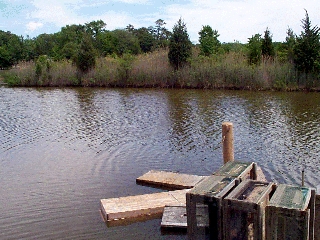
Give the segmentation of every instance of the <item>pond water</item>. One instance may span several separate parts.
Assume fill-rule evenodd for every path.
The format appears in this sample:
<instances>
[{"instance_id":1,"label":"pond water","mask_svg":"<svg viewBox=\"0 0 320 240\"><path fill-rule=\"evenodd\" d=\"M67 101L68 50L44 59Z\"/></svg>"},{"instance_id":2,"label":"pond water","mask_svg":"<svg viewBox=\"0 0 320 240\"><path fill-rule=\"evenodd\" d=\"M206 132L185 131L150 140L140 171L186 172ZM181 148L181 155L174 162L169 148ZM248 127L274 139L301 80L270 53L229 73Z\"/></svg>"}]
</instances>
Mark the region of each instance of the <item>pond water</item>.
<instances>
[{"instance_id":1,"label":"pond water","mask_svg":"<svg viewBox=\"0 0 320 240\"><path fill-rule=\"evenodd\" d=\"M294 93L260 92L153 89L91 89L81 88L52 89L12 88L0 87L0 239L186 239L185 235L161 233L160 226L161 219L157 219L118 227L109 227L102 221L99 211L101 198L110 198L156 192L162 190L136 185L135 179L151 169L174 171L193 174L208 175L217 170L222 164L221 125L226 120L234 123L235 158L239 160L257 162L265 172L268 179L280 183L301 184L301 171L305 168L305 180L307 186L317 187L320 183L320 93Z\"/></svg>"}]
</instances>

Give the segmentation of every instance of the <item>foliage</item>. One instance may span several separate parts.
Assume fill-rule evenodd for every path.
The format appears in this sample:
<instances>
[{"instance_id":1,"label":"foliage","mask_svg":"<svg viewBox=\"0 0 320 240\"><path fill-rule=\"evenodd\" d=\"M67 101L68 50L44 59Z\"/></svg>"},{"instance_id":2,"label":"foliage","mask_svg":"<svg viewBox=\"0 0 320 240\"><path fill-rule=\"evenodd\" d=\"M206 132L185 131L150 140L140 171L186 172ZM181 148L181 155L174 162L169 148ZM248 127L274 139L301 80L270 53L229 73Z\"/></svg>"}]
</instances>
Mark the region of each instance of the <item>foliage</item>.
<instances>
[{"instance_id":1,"label":"foliage","mask_svg":"<svg viewBox=\"0 0 320 240\"><path fill-rule=\"evenodd\" d=\"M0 69L6 69L12 66L13 64L13 62L10 54L6 48L7 47L0 46Z\"/></svg>"},{"instance_id":2,"label":"foliage","mask_svg":"<svg viewBox=\"0 0 320 240\"><path fill-rule=\"evenodd\" d=\"M285 47L287 55L287 60L291 63L295 62L294 61L294 49L296 42L296 36L293 32L292 29L288 28L287 33L285 44Z\"/></svg>"},{"instance_id":3,"label":"foliage","mask_svg":"<svg viewBox=\"0 0 320 240\"><path fill-rule=\"evenodd\" d=\"M305 18L301 21L303 30L296 40L296 44L294 46L294 62L295 66L298 71L307 75L312 74L318 74L320 71L320 38L319 33L320 29L316 26L312 27L311 22L309 18L308 12L306 10Z\"/></svg>"},{"instance_id":4,"label":"foliage","mask_svg":"<svg viewBox=\"0 0 320 240\"><path fill-rule=\"evenodd\" d=\"M135 37L133 33L125 30L119 29L117 29L111 32L107 32L100 34L100 39L102 48L103 56L110 55L113 53L118 54L116 55L121 56L126 53L136 54L140 53L140 49L139 40Z\"/></svg>"},{"instance_id":5,"label":"foliage","mask_svg":"<svg viewBox=\"0 0 320 240\"><path fill-rule=\"evenodd\" d=\"M151 32L147 28L143 27L134 31L135 36L138 38L139 44L142 52L147 53L147 52L151 52L155 44L155 40Z\"/></svg>"},{"instance_id":6,"label":"foliage","mask_svg":"<svg viewBox=\"0 0 320 240\"><path fill-rule=\"evenodd\" d=\"M36 76L39 79L42 74L42 78L45 79L49 76L46 75L49 73L51 66L51 59L49 57L45 55L40 55L36 62L35 70Z\"/></svg>"},{"instance_id":7,"label":"foliage","mask_svg":"<svg viewBox=\"0 0 320 240\"><path fill-rule=\"evenodd\" d=\"M75 61L77 68L80 72L81 73L86 73L90 70L95 67L95 58L96 53L94 48L93 45L91 36L84 34L82 41L79 48L78 53L75 59Z\"/></svg>"},{"instance_id":8,"label":"foliage","mask_svg":"<svg viewBox=\"0 0 320 240\"><path fill-rule=\"evenodd\" d=\"M218 39L219 35L217 30L214 30L208 25L204 26L203 27L199 33L200 37L199 36L200 48L200 54L205 56L209 56L217 53L221 44L219 40Z\"/></svg>"},{"instance_id":9,"label":"foliage","mask_svg":"<svg viewBox=\"0 0 320 240\"><path fill-rule=\"evenodd\" d=\"M154 48L163 48L168 46L169 39L171 34L165 27L166 23L164 20L160 19L158 19L155 23L156 25L152 30L155 39Z\"/></svg>"},{"instance_id":10,"label":"foliage","mask_svg":"<svg viewBox=\"0 0 320 240\"><path fill-rule=\"evenodd\" d=\"M120 85L122 86L126 85L127 82L129 78L129 73L132 68L133 63L134 59L134 57L132 54L126 53L122 55L122 56L119 60L120 64L118 70L120 78Z\"/></svg>"},{"instance_id":11,"label":"foliage","mask_svg":"<svg viewBox=\"0 0 320 240\"><path fill-rule=\"evenodd\" d=\"M248 48L248 60L249 64L256 64L260 63L261 59L261 35L259 34L255 34L255 35L250 38L249 37Z\"/></svg>"},{"instance_id":12,"label":"foliage","mask_svg":"<svg viewBox=\"0 0 320 240\"><path fill-rule=\"evenodd\" d=\"M264 38L261 39L261 52L262 56L267 57L274 57L275 53L274 48L272 41L272 36L269 29L267 28L264 33Z\"/></svg>"},{"instance_id":13,"label":"foliage","mask_svg":"<svg viewBox=\"0 0 320 240\"><path fill-rule=\"evenodd\" d=\"M174 25L172 35L170 39L168 56L170 64L174 67L175 70L178 70L186 65L188 58L191 57L192 51L192 44L189 38L189 36L187 32L186 24L183 22L181 18L176 22L178 23Z\"/></svg>"},{"instance_id":14,"label":"foliage","mask_svg":"<svg viewBox=\"0 0 320 240\"><path fill-rule=\"evenodd\" d=\"M8 68L16 64L21 60L23 59L23 43L22 38L10 32L5 32L0 30L0 68L3 69Z\"/></svg>"}]
</instances>

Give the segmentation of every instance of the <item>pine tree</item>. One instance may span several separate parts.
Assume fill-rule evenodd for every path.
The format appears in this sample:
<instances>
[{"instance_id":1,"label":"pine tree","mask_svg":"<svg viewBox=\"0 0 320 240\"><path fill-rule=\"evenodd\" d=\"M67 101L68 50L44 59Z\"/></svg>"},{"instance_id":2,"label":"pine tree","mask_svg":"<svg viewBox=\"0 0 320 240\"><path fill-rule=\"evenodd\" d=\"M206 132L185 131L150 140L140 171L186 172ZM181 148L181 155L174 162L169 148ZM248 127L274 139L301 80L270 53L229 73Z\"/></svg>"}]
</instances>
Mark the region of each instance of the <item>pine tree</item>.
<instances>
[{"instance_id":1,"label":"pine tree","mask_svg":"<svg viewBox=\"0 0 320 240\"><path fill-rule=\"evenodd\" d=\"M303 31L301 32L300 36L297 37L295 46L294 47L294 61L295 67L300 73L304 73L308 76L310 73L315 74L320 72L320 39L319 32L320 30L318 26L312 27L307 10L306 11L305 19L301 20L302 24Z\"/></svg>"},{"instance_id":2,"label":"pine tree","mask_svg":"<svg viewBox=\"0 0 320 240\"><path fill-rule=\"evenodd\" d=\"M76 65L78 69L82 73L86 73L90 70L95 67L95 56L96 54L91 37L90 35L84 34L82 41L79 48L78 53L75 60Z\"/></svg>"},{"instance_id":3,"label":"pine tree","mask_svg":"<svg viewBox=\"0 0 320 240\"><path fill-rule=\"evenodd\" d=\"M249 64L256 64L260 63L261 59L261 35L259 34L255 34L255 35L250 38L249 37L248 48L248 60Z\"/></svg>"},{"instance_id":4,"label":"pine tree","mask_svg":"<svg viewBox=\"0 0 320 240\"><path fill-rule=\"evenodd\" d=\"M182 67L187 63L187 59L191 56L192 50L192 44L189 38L189 36L187 32L186 24L183 22L181 18L176 22L178 23L174 25L173 30L172 36L170 37L169 50L168 56L170 64L174 67L175 70L179 70Z\"/></svg>"},{"instance_id":5,"label":"pine tree","mask_svg":"<svg viewBox=\"0 0 320 240\"><path fill-rule=\"evenodd\" d=\"M217 30L214 30L208 25L204 26L203 26L202 30L199 32L200 38L199 36L200 48L200 54L205 56L209 56L218 52L218 50L221 44L219 40L218 39L219 35Z\"/></svg>"},{"instance_id":6,"label":"pine tree","mask_svg":"<svg viewBox=\"0 0 320 240\"><path fill-rule=\"evenodd\" d=\"M275 53L274 48L272 41L272 36L268 28L267 28L264 33L264 37L261 41L261 52L262 56L267 57L273 57Z\"/></svg>"}]
</instances>

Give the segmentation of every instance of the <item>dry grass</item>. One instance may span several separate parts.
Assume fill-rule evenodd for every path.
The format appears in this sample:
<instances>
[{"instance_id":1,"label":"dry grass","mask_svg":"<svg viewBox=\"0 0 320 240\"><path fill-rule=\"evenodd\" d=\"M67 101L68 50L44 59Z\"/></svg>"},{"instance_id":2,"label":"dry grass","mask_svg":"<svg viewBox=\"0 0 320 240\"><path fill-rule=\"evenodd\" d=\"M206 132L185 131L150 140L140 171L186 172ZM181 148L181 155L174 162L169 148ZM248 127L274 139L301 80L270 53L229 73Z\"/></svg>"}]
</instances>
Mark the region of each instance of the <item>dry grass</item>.
<instances>
[{"instance_id":1,"label":"dry grass","mask_svg":"<svg viewBox=\"0 0 320 240\"><path fill-rule=\"evenodd\" d=\"M75 66L69 61L52 62L48 71L42 71L41 76L36 76L35 69L35 63L31 62L18 64L19 66L8 71L4 76L6 82L13 86L85 86L112 87L116 86L121 87L162 87L197 88L212 89L216 88L266 90L267 89L280 89L282 90L298 88L297 77L292 64L278 61L277 59L263 59L259 65L255 66L248 65L246 56L240 52L232 52L212 57L206 57L198 56L195 49L193 56L186 67L178 71L173 71L168 61L168 50L161 50L150 53L133 56L127 55L122 58L117 58L109 57L97 59L95 68L87 73L79 75Z\"/></svg>"}]
</instances>

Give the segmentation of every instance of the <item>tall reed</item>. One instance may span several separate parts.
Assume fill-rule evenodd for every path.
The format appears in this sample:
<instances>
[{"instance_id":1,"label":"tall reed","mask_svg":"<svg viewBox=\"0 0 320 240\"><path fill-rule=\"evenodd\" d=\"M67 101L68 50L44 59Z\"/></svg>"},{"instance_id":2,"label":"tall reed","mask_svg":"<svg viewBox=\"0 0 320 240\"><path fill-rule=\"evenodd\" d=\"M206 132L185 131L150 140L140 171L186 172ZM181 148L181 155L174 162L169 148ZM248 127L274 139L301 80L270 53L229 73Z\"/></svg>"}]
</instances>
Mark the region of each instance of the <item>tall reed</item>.
<instances>
[{"instance_id":1,"label":"tall reed","mask_svg":"<svg viewBox=\"0 0 320 240\"><path fill-rule=\"evenodd\" d=\"M8 70L4 76L4 81L13 86L71 86L126 87L159 87L163 88L168 87L213 89L217 88L238 89L265 90L271 89L282 90L294 90L305 87L307 81L302 81L302 77L297 75L292 63L280 61L276 58L263 58L260 64L256 65L248 65L247 57L241 52L231 52L210 57L206 57L200 56L195 52L186 67L175 72L168 62L168 50L161 50L150 53L135 56L126 54L122 57L114 57L110 56L97 59L95 68L85 74L79 75L75 65L70 61L51 62L46 71L42 71L40 76L36 74L36 63L32 62L20 63L18 67ZM319 87L319 83L313 80L313 86Z\"/></svg>"}]
</instances>

